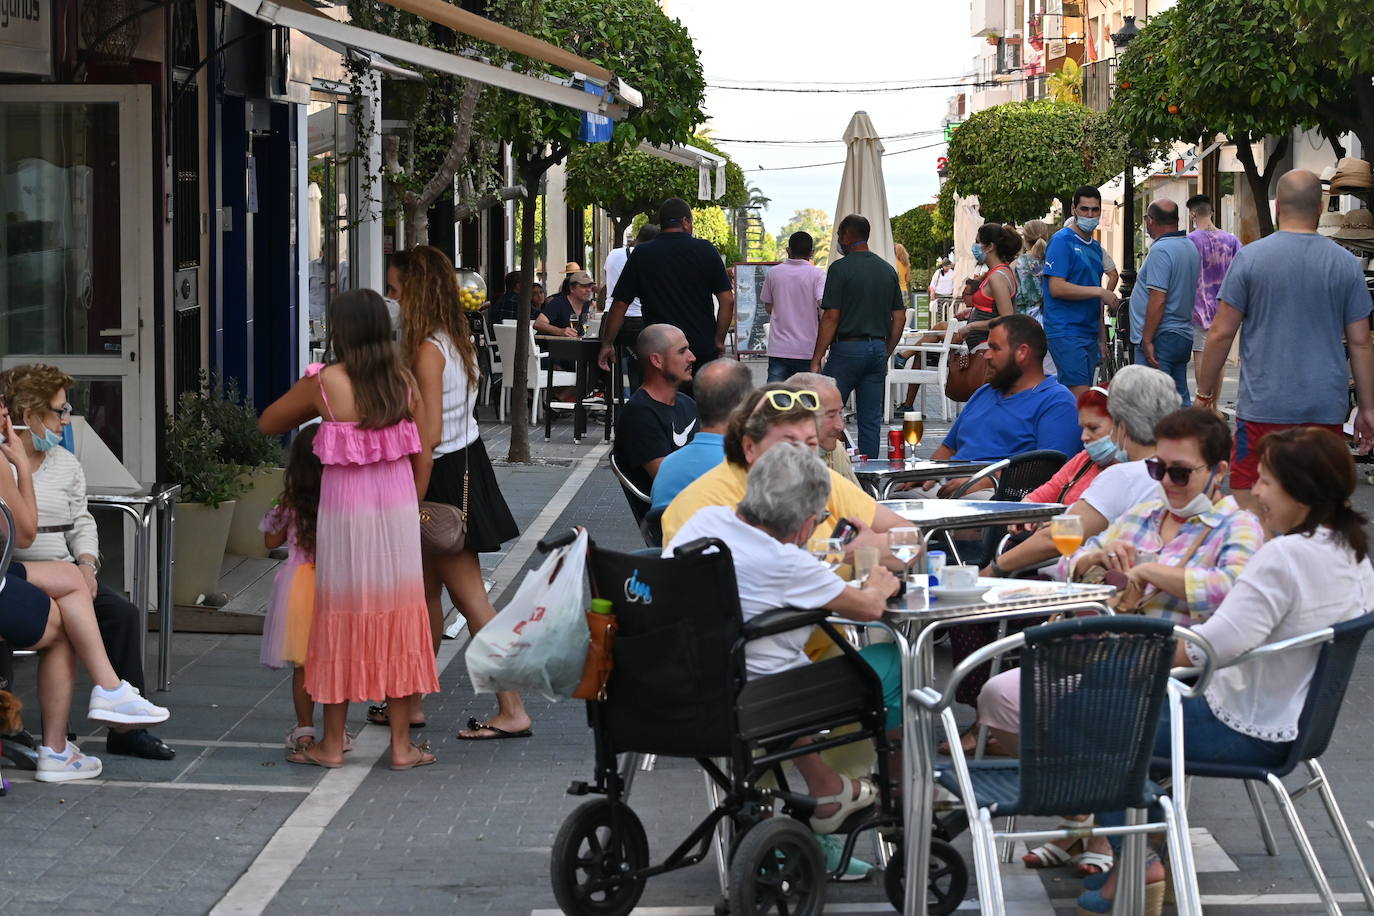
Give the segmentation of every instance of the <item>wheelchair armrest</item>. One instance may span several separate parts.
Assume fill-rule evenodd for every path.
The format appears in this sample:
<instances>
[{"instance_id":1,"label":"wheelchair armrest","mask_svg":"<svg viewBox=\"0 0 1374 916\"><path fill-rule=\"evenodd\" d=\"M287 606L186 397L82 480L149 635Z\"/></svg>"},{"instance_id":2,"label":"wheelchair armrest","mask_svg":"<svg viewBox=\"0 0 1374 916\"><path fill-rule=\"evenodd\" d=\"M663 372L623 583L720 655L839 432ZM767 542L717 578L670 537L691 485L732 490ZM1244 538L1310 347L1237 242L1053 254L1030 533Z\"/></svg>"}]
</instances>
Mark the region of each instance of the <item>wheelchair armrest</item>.
<instances>
[{"instance_id":1,"label":"wheelchair armrest","mask_svg":"<svg viewBox=\"0 0 1374 916\"><path fill-rule=\"evenodd\" d=\"M830 613L823 609L806 610L794 608L778 608L764 613L744 623L742 633L745 640L752 640L810 626L814 626L826 620Z\"/></svg>"}]
</instances>

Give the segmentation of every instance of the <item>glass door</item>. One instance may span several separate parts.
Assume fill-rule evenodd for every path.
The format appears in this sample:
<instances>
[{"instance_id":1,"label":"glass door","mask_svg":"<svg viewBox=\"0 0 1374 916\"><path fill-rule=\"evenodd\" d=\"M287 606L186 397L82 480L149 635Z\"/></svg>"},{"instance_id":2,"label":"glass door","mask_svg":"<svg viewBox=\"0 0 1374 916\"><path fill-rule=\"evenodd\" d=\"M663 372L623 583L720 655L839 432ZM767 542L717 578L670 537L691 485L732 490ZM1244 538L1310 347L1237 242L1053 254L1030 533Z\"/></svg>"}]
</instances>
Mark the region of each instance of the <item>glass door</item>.
<instances>
[{"instance_id":1,"label":"glass door","mask_svg":"<svg viewBox=\"0 0 1374 916\"><path fill-rule=\"evenodd\" d=\"M152 480L155 472L154 437L156 421L152 321L154 245L159 244L153 217L150 86L74 86L0 85L0 210L6 221L0 236L0 368L34 362L54 364L78 380L69 402L136 479Z\"/></svg>"}]
</instances>

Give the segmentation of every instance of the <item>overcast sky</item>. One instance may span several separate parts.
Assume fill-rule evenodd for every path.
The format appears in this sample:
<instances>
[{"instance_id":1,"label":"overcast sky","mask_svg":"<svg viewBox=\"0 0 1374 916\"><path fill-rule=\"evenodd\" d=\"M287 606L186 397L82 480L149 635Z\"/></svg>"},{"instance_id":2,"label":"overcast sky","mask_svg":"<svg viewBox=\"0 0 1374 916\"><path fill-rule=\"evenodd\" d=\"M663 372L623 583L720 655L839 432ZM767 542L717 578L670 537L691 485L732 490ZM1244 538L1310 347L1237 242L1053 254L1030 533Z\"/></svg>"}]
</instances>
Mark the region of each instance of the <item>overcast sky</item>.
<instances>
[{"instance_id":1,"label":"overcast sky","mask_svg":"<svg viewBox=\"0 0 1374 916\"><path fill-rule=\"evenodd\" d=\"M707 82L858 82L946 80L966 73L978 49L978 40L968 37L969 11L967 4L904 0L850 0L843 2L760 3L736 0L664 0L666 11L686 24L700 51ZM750 171L759 167L775 167L844 160L844 143L788 147L722 142L731 139L841 139L851 115L865 109L883 136L936 130L956 89L938 88L876 94L814 94L743 92L707 88L706 110L719 145L746 170L746 176L773 200L764 216L767 230L775 234L797 209L816 207L834 216L842 165L787 171ZM933 200L938 188L935 165L944 148L937 146L883 159L891 215ZM884 142L888 152L927 146L942 139L936 135Z\"/></svg>"}]
</instances>

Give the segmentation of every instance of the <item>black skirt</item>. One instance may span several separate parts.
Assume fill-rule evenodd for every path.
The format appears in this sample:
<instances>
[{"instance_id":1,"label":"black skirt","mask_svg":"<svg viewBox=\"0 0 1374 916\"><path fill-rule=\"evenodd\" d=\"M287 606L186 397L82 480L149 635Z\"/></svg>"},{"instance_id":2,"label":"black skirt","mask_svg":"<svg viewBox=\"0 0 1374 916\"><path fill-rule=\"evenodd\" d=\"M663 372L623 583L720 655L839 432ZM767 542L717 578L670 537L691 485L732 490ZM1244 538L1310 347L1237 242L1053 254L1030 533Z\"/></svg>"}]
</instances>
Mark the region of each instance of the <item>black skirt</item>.
<instances>
[{"instance_id":1,"label":"black skirt","mask_svg":"<svg viewBox=\"0 0 1374 916\"><path fill-rule=\"evenodd\" d=\"M14 562L4 577L4 587L0 594L0 637L13 649L27 649L37 644L45 633L52 602L47 595L29 583L26 578L26 569L19 562Z\"/></svg>"},{"instance_id":2,"label":"black skirt","mask_svg":"<svg viewBox=\"0 0 1374 916\"><path fill-rule=\"evenodd\" d=\"M479 552L497 552L502 544L519 536L518 527L501 492L483 442L480 436L466 448L436 458L425 499L468 509L467 545ZM465 467L468 474L468 504L464 507L463 482Z\"/></svg>"}]
</instances>

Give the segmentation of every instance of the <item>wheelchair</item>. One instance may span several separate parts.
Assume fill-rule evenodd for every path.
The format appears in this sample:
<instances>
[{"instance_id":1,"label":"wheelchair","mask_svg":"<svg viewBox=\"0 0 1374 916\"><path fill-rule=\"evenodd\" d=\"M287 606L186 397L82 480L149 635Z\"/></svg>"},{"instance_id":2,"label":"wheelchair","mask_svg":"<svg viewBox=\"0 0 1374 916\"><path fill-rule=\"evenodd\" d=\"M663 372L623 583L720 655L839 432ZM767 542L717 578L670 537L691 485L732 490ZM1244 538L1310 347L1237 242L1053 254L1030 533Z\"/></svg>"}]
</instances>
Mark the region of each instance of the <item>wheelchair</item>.
<instances>
[{"instance_id":1,"label":"wheelchair","mask_svg":"<svg viewBox=\"0 0 1374 916\"><path fill-rule=\"evenodd\" d=\"M878 676L820 610L779 609L743 622L731 553L720 540L704 538L678 548L671 559L588 548L593 595L611 600L617 617L613 667L604 700L586 702L587 721L594 734L595 767L593 780L572 782L568 794L600 796L584 802L565 819L553 843L550 876L556 902L568 916L622 916L633 911L651 877L703 862L715 844L724 895L715 912L737 916L771 913L805 916L824 912L828 879L844 874L860 833L876 829L891 850L884 889L896 909L902 909L902 812L895 794L890 764L895 750L885 732L885 708ZM859 741L872 741L877 750L878 802L842 824L843 847L837 869L827 874L821 846L807 823L816 801L788 787L782 764L790 759ZM693 759L705 773L717 803L660 862L652 861L645 828L627 801L633 766L622 771L617 755L660 755ZM835 657L765 677L746 679L744 648L751 640L818 625L839 648ZM969 880L964 861L947 840L963 825L937 824L931 852L930 913L950 914L962 900ZM553 549L567 541L557 537L540 548Z\"/></svg>"}]
</instances>

